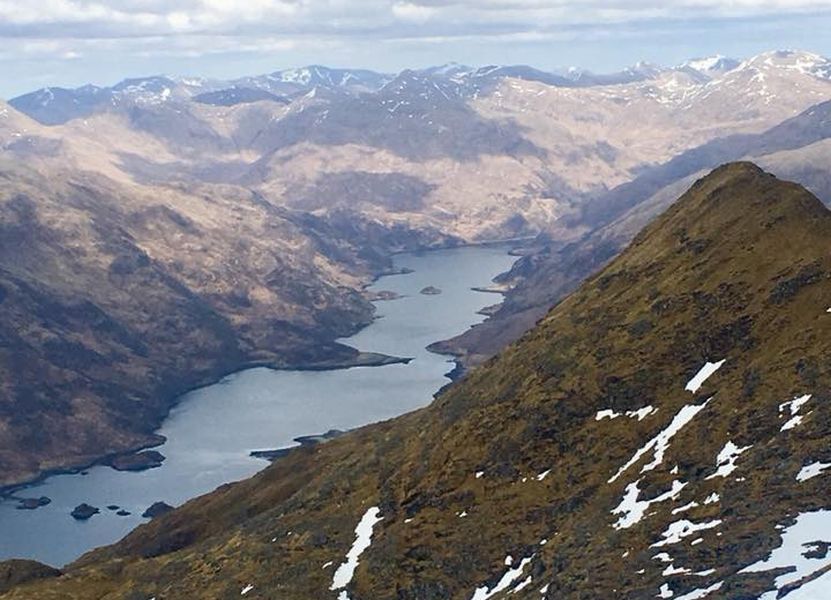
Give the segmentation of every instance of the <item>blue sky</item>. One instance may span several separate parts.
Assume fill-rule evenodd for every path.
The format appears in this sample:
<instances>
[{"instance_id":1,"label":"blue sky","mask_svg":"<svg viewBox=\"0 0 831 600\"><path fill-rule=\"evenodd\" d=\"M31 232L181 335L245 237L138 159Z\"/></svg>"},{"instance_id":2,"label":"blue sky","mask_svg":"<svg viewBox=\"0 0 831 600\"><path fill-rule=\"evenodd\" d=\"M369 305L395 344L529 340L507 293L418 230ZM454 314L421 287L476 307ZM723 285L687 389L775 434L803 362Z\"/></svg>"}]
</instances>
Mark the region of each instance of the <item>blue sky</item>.
<instances>
[{"instance_id":1,"label":"blue sky","mask_svg":"<svg viewBox=\"0 0 831 600\"><path fill-rule=\"evenodd\" d=\"M442 0L0 0L0 96L6 98L47 85L111 84L125 77L163 73L228 78L310 64L359 67L390 71L455 61L473 65L523 63L550 70L576 66L600 72L616 70L642 60L671 66L691 57L720 53L740 58L773 49L800 49L831 55L831 0Z\"/></svg>"}]
</instances>

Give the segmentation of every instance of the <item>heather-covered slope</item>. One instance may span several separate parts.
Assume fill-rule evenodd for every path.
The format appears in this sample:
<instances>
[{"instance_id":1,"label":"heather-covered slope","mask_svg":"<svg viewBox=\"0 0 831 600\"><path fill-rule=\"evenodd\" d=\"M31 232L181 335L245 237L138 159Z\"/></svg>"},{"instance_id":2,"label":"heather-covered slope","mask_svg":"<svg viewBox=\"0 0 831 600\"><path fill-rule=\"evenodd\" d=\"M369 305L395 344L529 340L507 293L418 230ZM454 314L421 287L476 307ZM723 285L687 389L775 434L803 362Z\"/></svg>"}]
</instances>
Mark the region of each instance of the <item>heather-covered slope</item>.
<instances>
[{"instance_id":1,"label":"heather-covered slope","mask_svg":"<svg viewBox=\"0 0 831 600\"><path fill-rule=\"evenodd\" d=\"M578 286L588 275L601 267L620 252L642 228L669 206L699 178L720 164L737 160L750 160L782 178L799 182L824 202L831 206L831 102L823 102L760 134L735 135L717 139L683 153L660 165L646 169L635 179L584 203L575 222L593 230L569 244L557 243L542 235L534 248L502 278L512 286L492 318L455 338L435 345L437 349L456 354L466 367L478 364L524 333L554 304Z\"/></svg>"},{"instance_id":2,"label":"heather-covered slope","mask_svg":"<svg viewBox=\"0 0 831 600\"><path fill-rule=\"evenodd\" d=\"M312 448L294 452L251 480L225 487L135 531L120 544L89 554L61 577L16 588L3 598L250 598L396 600L516 598L756 598L766 590L825 585L829 548L828 441L831 430L828 391L831 380L831 256L828 252L831 215L812 194L743 163L717 169L639 235L622 255L569 296L517 343L441 395L431 407ZM786 546L764 561L785 538Z\"/></svg>"}]
</instances>

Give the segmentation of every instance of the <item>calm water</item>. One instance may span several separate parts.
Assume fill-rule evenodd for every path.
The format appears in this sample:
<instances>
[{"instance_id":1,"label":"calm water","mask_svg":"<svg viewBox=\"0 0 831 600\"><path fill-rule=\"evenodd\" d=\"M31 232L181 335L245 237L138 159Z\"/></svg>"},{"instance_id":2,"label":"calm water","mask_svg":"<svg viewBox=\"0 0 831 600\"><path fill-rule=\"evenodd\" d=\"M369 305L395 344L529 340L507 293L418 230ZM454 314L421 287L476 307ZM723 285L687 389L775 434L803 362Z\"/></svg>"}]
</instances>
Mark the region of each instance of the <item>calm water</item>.
<instances>
[{"instance_id":1,"label":"calm water","mask_svg":"<svg viewBox=\"0 0 831 600\"><path fill-rule=\"evenodd\" d=\"M333 428L344 430L393 417L429 404L434 393L447 382L445 374L453 367L448 358L427 352L425 346L461 332L482 319L476 311L499 300L495 295L471 291L470 287L487 285L495 275L508 269L513 261L504 248L463 248L396 257L396 266L412 268L415 273L386 277L376 282L372 289L394 291L406 297L377 304L379 320L345 342L362 350L415 358L410 364L321 372L300 372L253 369L235 374L214 385L186 394L159 431L169 441L157 449L168 458L162 467L139 473L120 473L108 467L94 467L85 475L58 475L17 494L27 497L49 496L53 503L33 511L15 510L16 502L0 500L0 560L11 557L30 558L58 566L71 561L92 548L114 542L144 521L139 515L152 503L160 500L176 506L223 483L246 478L269 464L248 456L251 450L290 447L297 436L321 433ZM68 513L83 501L102 510L86 522L75 521ZM133 513L121 518L105 508L115 504ZM444 292L439 295L423 295L418 292L426 286L436 286Z\"/></svg>"}]
</instances>

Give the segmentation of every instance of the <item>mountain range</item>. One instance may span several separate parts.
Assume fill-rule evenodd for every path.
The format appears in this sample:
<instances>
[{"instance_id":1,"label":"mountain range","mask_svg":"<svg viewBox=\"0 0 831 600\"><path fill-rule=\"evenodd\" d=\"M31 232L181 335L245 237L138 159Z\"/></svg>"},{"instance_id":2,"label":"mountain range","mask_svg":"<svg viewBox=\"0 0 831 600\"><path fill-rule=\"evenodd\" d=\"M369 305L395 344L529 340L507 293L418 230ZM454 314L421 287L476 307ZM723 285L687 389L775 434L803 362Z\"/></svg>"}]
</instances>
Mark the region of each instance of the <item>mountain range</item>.
<instances>
[{"instance_id":1,"label":"mountain range","mask_svg":"<svg viewBox=\"0 0 831 600\"><path fill-rule=\"evenodd\" d=\"M155 431L180 393L243 367L316 368L385 363L396 358L361 354L334 341L371 322L374 309L362 289L375 277L389 271L394 252L506 239L525 240L517 266L498 281L505 302L485 324L435 348L455 353L466 366L480 364L522 336L591 274L608 263L651 221L707 171L724 162L751 159L778 175L796 180L829 202L828 103L831 93L831 61L811 53L779 50L738 62L722 57L692 60L671 69L642 63L615 75L597 75L576 70L552 74L522 66L469 67L454 65L391 74L313 67L227 81L162 76L127 80L111 87L47 88L0 104L0 412L0 486L22 483L49 471L82 466L109 455L158 443Z\"/></svg>"},{"instance_id":2,"label":"mountain range","mask_svg":"<svg viewBox=\"0 0 831 600\"><path fill-rule=\"evenodd\" d=\"M22 583L3 598L320 598L398 600L518 598L822 598L829 590L829 506L825 480L831 457L827 448L831 275L827 241L831 235L831 212L804 187L777 179L749 163L732 163L695 182L679 200L638 234L627 249L560 303L517 342L441 394L429 408L349 433L322 445L295 450L252 479L221 488L135 530L120 543L88 554L59 574L24 562L11 571Z\"/></svg>"},{"instance_id":3,"label":"mountain range","mask_svg":"<svg viewBox=\"0 0 831 600\"><path fill-rule=\"evenodd\" d=\"M3 483L11 484L50 469L86 464L97 456L149 444L175 393L246 365L346 364L358 357L330 342L371 320L372 306L358 294L362 286L389 267L390 252L468 242L537 237L501 287L509 293L501 310L482 327L443 347L471 366L515 339L578 282L620 250L636 231L683 189L673 188L651 201L668 184L780 140L775 127L789 127L788 164L810 164L792 155L810 139L821 154L824 129L798 125L801 114L830 97L829 60L804 52L771 52L740 62L720 57L690 61L672 69L643 64L603 77L575 70L554 75L526 67L469 67L453 65L391 75L312 67L225 82L193 78L157 77L128 79L112 87L48 88L0 104L0 154L5 192L0 214L8 243L2 257L5 344L3 405L8 425L0 429ZM198 337L184 343L152 317L163 312ZM151 278L159 292L142 299L123 293L131 285L145 286ZM810 183L823 181L827 163L815 159ZM20 327L43 312L62 315L30 327ZM265 331L251 325L266 313L272 318ZM574 264L561 269L562 249ZM74 409L67 406L67 390L77 397ZM792 169L781 174L799 179L806 174ZM776 161L764 165L779 173ZM159 356L142 356L151 347Z\"/></svg>"}]
</instances>

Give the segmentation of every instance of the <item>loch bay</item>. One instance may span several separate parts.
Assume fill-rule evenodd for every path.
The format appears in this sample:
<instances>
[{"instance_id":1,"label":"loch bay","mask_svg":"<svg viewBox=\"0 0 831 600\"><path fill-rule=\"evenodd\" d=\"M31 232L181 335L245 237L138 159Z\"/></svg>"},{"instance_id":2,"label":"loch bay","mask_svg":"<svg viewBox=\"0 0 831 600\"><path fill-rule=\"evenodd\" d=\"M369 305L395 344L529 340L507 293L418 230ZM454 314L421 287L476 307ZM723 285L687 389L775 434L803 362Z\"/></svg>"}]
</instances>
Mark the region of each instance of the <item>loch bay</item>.
<instances>
[{"instance_id":1,"label":"loch bay","mask_svg":"<svg viewBox=\"0 0 831 600\"><path fill-rule=\"evenodd\" d=\"M59 567L95 547L115 541L146 520L140 515L154 503L163 502L175 506L225 483L250 476L269 464L250 453L296 446L295 438L318 435L331 430L346 430L394 417L426 405L448 380L446 376L453 366L448 357L426 351L429 344L461 332L484 318L476 312L492 301L492 297L471 289L487 285L494 276L509 268L513 259L504 247L478 246L400 255L394 261L403 274L378 279L368 292L393 292L395 300L377 301L377 318L370 326L342 342L372 356L379 355L412 359L379 366L361 366L347 369L278 371L261 367L230 374L217 383L185 394L157 433L167 441L155 449L166 458L159 467L137 472L99 465L78 473L52 475L0 502L0 558L32 558ZM70 512L84 502L101 510L83 522L71 518ZM48 497L51 502L34 510L18 510L18 498ZM443 293L426 295L419 291L432 285Z\"/></svg>"}]
</instances>

